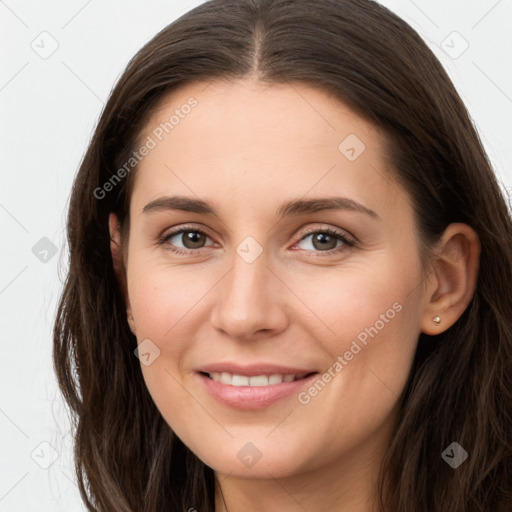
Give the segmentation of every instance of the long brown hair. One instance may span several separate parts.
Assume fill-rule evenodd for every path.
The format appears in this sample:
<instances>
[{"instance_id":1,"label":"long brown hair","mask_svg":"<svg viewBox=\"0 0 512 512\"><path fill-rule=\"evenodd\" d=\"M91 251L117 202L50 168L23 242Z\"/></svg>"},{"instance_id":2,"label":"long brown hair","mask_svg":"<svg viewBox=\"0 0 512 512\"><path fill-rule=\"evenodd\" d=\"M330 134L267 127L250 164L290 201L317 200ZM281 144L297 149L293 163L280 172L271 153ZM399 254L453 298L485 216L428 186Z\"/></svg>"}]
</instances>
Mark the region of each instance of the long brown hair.
<instances>
[{"instance_id":1,"label":"long brown hair","mask_svg":"<svg viewBox=\"0 0 512 512\"><path fill-rule=\"evenodd\" d=\"M508 207L470 117L446 72L418 34L405 22L375 1L363 0L213 0L200 5L166 27L136 54L112 91L76 177L71 196L68 218L69 270L59 305L54 331L54 364L60 387L71 410L75 428L75 461L81 495L89 510L150 512L195 510L214 511L215 474L181 442L166 423L148 393L137 357L133 356L137 343L127 324L124 299L115 276L110 251L108 214L116 211L124 233L128 230L130 190L136 167L106 193L97 192L136 151L141 129L150 111L167 94L182 84L217 78L235 80L251 73L267 83L307 83L334 95L385 132L393 171L414 202L417 228L425 247L432 246L450 222L465 222L477 232L482 246L477 287L472 301L454 326L435 337L420 334L413 367L402 395L398 425L381 469L379 484L382 508L395 512L500 512L512 509L512 227ZM455 440L470 454L467 460L454 470L440 455Z\"/></svg>"}]
</instances>

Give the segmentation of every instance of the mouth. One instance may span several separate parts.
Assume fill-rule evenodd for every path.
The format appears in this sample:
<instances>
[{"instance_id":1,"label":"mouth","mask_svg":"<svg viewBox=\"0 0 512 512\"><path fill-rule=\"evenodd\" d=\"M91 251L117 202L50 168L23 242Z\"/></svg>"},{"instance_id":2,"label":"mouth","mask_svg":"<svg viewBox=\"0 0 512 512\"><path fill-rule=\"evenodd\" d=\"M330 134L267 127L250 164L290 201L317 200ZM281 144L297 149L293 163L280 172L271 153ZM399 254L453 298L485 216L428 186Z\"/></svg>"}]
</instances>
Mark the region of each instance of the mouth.
<instances>
[{"instance_id":1,"label":"mouth","mask_svg":"<svg viewBox=\"0 0 512 512\"><path fill-rule=\"evenodd\" d=\"M253 387L264 387L301 380L302 380L319 372L304 372L297 374L281 374L277 373L268 375L264 374L251 376L245 375L235 374L228 372L198 372L206 377L214 381L227 385L238 387L244 387L248 386Z\"/></svg>"},{"instance_id":2,"label":"mouth","mask_svg":"<svg viewBox=\"0 0 512 512\"><path fill-rule=\"evenodd\" d=\"M309 371L297 369L262 366L258 366L250 369L239 367L233 368L234 372L222 371L213 371L221 368L209 368L196 371L196 375L203 390L220 404L238 410L254 411L267 408L278 402L296 395L306 387L311 385L320 373L316 371ZM222 366L226 370L226 365Z\"/></svg>"}]
</instances>

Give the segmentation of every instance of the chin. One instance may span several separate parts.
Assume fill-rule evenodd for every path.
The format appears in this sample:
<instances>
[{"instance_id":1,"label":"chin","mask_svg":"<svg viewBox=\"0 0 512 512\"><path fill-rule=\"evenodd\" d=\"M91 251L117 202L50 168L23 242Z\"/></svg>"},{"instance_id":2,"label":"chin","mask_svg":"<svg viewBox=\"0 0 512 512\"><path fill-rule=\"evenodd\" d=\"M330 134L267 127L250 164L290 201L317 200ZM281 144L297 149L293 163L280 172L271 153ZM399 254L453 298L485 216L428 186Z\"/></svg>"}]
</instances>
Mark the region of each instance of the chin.
<instances>
[{"instance_id":1,"label":"chin","mask_svg":"<svg viewBox=\"0 0 512 512\"><path fill-rule=\"evenodd\" d=\"M280 478L288 477L311 468L306 467L304 448L295 450L290 447L289 451L283 451L283 447L269 442L258 441L254 443L250 441L242 442L237 439L234 439L223 447L223 451L194 452L202 461L216 472L238 478L253 478L257 479Z\"/></svg>"}]
</instances>

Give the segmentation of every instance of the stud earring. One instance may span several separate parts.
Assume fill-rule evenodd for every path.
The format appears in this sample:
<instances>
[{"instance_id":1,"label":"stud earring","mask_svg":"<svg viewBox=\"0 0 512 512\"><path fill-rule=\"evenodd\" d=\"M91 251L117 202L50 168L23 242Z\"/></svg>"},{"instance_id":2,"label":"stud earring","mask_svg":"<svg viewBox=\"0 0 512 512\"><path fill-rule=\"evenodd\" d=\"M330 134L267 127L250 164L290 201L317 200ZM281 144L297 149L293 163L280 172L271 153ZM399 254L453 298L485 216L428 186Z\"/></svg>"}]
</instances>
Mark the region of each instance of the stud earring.
<instances>
[{"instance_id":1,"label":"stud earring","mask_svg":"<svg viewBox=\"0 0 512 512\"><path fill-rule=\"evenodd\" d=\"M438 325L440 324L441 320L442 319L438 316L436 316L432 318L433 322L437 324Z\"/></svg>"}]
</instances>

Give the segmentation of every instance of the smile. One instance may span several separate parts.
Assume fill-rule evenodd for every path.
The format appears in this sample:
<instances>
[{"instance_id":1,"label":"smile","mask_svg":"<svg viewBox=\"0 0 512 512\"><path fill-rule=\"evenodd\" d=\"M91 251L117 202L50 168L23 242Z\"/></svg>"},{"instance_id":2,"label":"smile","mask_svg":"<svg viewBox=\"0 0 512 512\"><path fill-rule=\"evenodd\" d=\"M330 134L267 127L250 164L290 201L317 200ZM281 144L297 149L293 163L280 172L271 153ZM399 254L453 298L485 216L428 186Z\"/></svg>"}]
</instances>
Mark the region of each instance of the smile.
<instances>
[{"instance_id":1,"label":"smile","mask_svg":"<svg viewBox=\"0 0 512 512\"><path fill-rule=\"evenodd\" d=\"M274 374L269 376L265 375L261 375L251 376L232 374L228 372L214 372L207 374L212 380L228 385L235 386L251 386L262 387L276 384L280 384L283 382L290 382L302 379L308 374L304 373L297 375L289 374L285 375L281 374Z\"/></svg>"},{"instance_id":2,"label":"smile","mask_svg":"<svg viewBox=\"0 0 512 512\"><path fill-rule=\"evenodd\" d=\"M196 375L205 391L219 403L232 408L246 410L256 410L268 407L288 397L296 395L304 388L310 385L313 379L317 376L319 372L281 373L244 375L227 372L209 372L199 371Z\"/></svg>"}]
</instances>

